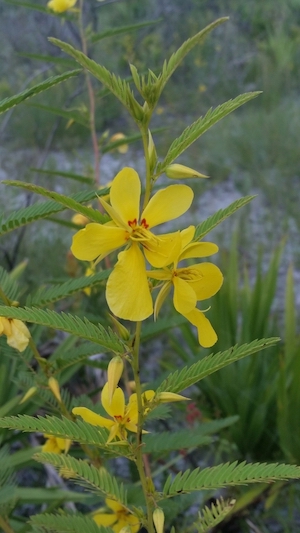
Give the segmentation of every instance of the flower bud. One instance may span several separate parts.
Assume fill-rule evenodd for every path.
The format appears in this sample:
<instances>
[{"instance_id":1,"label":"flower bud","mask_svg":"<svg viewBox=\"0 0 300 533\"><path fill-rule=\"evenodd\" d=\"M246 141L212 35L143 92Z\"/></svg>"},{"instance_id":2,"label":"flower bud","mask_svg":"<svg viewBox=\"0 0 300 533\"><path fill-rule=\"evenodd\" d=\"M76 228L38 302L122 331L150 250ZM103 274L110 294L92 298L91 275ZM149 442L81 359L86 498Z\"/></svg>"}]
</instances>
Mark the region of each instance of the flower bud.
<instances>
[{"instance_id":1,"label":"flower bud","mask_svg":"<svg viewBox=\"0 0 300 533\"><path fill-rule=\"evenodd\" d=\"M59 385L58 381L53 377L50 377L48 381L48 385L53 394L59 403L63 403L62 402Z\"/></svg>"},{"instance_id":2,"label":"flower bud","mask_svg":"<svg viewBox=\"0 0 300 533\"><path fill-rule=\"evenodd\" d=\"M130 333L127 328L118 321L114 316L110 314L110 317L117 331L117 332L123 340L127 341L130 337Z\"/></svg>"},{"instance_id":3,"label":"flower bud","mask_svg":"<svg viewBox=\"0 0 300 533\"><path fill-rule=\"evenodd\" d=\"M209 177L200 173L195 170L183 165L179 164L171 164L166 168L165 173L166 174L168 178L172 179L193 178L207 178Z\"/></svg>"},{"instance_id":4,"label":"flower bud","mask_svg":"<svg viewBox=\"0 0 300 533\"><path fill-rule=\"evenodd\" d=\"M117 141L121 141L122 139L126 139L126 137L123 133L119 132L111 136L111 137L109 140L110 143L113 143ZM128 144L124 142L124 143L117 146L116 149L119 153L123 154L127 153L128 149Z\"/></svg>"},{"instance_id":5,"label":"flower bud","mask_svg":"<svg viewBox=\"0 0 300 533\"><path fill-rule=\"evenodd\" d=\"M169 392L161 392L157 394L157 399L162 403L174 402L175 401L190 400L190 399L181 395L175 393Z\"/></svg>"},{"instance_id":6,"label":"flower bud","mask_svg":"<svg viewBox=\"0 0 300 533\"><path fill-rule=\"evenodd\" d=\"M71 220L74 224L79 225L85 226L89 221L89 220L87 217L80 213L76 213L72 218Z\"/></svg>"},{"instance_id":7,"label":"flower bud","mask_svg":"<svg viewBox=\"0 0 300 533\"><path fill-rule=\"evenodd\" d=\"M112 402L112 398L122 374L124 368L124 364L122 359L121 357L117 355L117 356L113 357L108 366L107 375L108 373L108 383L109 399L110 403Z\"/></svg>"},{"instance_id":8,"label":"flower bud","mask_svg":"<svg viewBox=\"0 0 300 533\"><path fill-rule=\"evenodd\" d=\"M33 386L28 390L20 401L19 404L21 404L25 402L29 399L36 393L37 389L37 387Z\"/></svg>"},{"instance_id":9,"label":"flower bud","mask_svg":"<svg viewBox=\"0 0 300 533\"><path fill-rule=\"evenodd\" d=\"M163 533L164 529L164 513L162 509L158 507L158 508L155 509L153 513L153 520L155 527L157 533Z\"/></svg>"}]
</instances>

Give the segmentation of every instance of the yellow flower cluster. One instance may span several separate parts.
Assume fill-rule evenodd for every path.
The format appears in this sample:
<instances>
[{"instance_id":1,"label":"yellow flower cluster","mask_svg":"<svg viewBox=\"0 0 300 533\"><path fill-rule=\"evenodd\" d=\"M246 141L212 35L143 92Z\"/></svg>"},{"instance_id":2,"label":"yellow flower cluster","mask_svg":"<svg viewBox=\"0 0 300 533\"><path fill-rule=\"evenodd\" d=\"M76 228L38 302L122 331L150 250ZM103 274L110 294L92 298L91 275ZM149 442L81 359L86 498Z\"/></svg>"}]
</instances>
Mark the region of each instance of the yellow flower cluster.
<instances>
[{"instance_id":1,"label":"yellow flower cluster","mask_svg":"<svg viewBox=\"0 0 300 533\"><path fill-rule=\"evenodd\" d=\"M156 192L140 214L141 181L133 168L123 168L112 181L110 192L109 203L100 197L99 201L112 220L105 224L90 223L74 235L71 249L76 259L88 261L98 261L122 247L126 248L118 254L118 259L108 279L106 289L106 299L109 307L113 314L122 319L141 322L154 312L155 319L170 289L174 288L174 308L197 327L199 341L202 346L209 347L216 343L217 337L209 321L197 307L197 302L208 299L220 289L223 279L221 272L214 264L205 262L186 267L178 267L179 262L186 259L207 257L217 252L218 248L215 244L194 241L195 227L191 226L185 230L159 235L153 233L152 228L166 222L176 219L188 210L193 200L193 190L185 185L172 185ZM148 278L159 281L161 288L154 307ZM152 271L147 271L146 261L152 266Z\"/></svg>"},{"instance_id":2,"label":"yellow flower cluster","mask_svg":"<svg viewBox=\"0 0 300 533\"><path fill-rule=\"evenodd\" d=\"M7 344L12 347L16 349L20 352L24 351L28 345L30 338L30 333L26 325L21 321L17 319L9 319L4 317L0 317L0 335L4 334L7 338Z\"/></svg>"}]
</instances>

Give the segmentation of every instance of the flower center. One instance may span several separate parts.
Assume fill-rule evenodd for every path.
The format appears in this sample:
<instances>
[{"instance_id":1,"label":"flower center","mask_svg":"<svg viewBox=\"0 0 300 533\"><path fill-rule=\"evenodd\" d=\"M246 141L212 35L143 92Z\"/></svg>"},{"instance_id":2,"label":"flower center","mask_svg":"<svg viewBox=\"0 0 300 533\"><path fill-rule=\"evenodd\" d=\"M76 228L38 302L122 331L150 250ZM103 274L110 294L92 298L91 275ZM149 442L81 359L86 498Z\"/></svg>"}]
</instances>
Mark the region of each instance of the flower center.
<instances>
[{"instance_id":1,"label":"flower center","mask_svg":"<svg viewBox=\"0 0 300 533\"><path fill-rule=\"evenodd\" d=\"M127 222L132 231L129 237L131 240L139 242L148 241L152 239L153 238L153 234L148 230L149 224L147 224L146 219L142 219L141 223L139 224L138 224L136 219Z\"/></svg>"},{"instance_id":2,"label":"flower center","mask_svg":"<svg viewBox=\"0 0 300 533\"><path fill-rule=\"evenodd\" d=\"M194 282L192 281L198 281L203 277L201 273L197 270L192 268L181 268L183 269L175 270L173 272L173 277L177 276L186 281Z\"/></svg>"}]
</instances>

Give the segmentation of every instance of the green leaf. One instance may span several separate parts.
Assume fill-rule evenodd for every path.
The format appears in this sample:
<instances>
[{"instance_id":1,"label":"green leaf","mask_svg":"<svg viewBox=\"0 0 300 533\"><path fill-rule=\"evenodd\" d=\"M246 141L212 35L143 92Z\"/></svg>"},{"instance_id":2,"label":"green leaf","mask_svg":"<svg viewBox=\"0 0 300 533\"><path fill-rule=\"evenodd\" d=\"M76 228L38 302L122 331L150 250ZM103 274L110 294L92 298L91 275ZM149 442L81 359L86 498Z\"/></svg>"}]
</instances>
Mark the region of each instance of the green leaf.
<instances>
[{"instance_id":1,"label":"green leaf","mask_svg":"<svg viewBox=\"0 0 300 533\"><path fill-rule=\"evenodd\" d=\"M49 288L40 288L35 294L29 295L26 302L26 306L44 306L60 300L80 291L87 287L92 287L107 279L111 271L107 269L106 271L102 271L90 276L85 276L75 279L71 279L61 284L59 284Z\"/></svg>"},{"instance_id":2,"label":"green leaf","mask_svg":"<svg viewBox=\"0 0 300 533\"><path fill-rule=\"evenodd\" d=\"M105 38L126 33L157 24L163 20L162 18L154 20L148 21L147 21L129 25L112 28L102 32L94 34L91 38L91 42L94 43L99 41Z\"/></svg>"},{"instance_id":3,"label":"green leaf","mask_svg":"<svg viewBox=\"0 0 300 533\"><path fill-rule=\"evenodd\" d=\"M80 484L91 490L102 493L101 495L117 501L126 506L127 504L127 494L122 483L113 476L103 467L96 467L92 464L88 464L85 460L77 459L68 455L49 453L37 453L34 458L39 462L51 464L57 468L62 476L73 480L80 481Z\"/></svg>"},{"instance_id":4,"label":"green leaf","mask_svg":"<svg viewBox=\"0 0 300 533\"><path fill-rule=\"evenodd\" d=\"M65 369L82 362L92 355L99 353L99 345L95 343L84 343L78 347L74 347L70 350L63 352L53 359L52 356L50 360L53 367L54 364L57 372L61 372ZM103 367L105 364L103 361Z\"/></svg>"},{"instance_id":5,"label":"green leaf","mask_svg":"<svg viewBox=\"0 0 300 533\"><path fill-rule=\"evenodd\" d=\"M81 51L77 50L70 45L59 40L58 39L50 38L50 42L62 49L65 52L73 57L81 66L85 68L110 90L121 102L129 111L131 114L130 95L133 98L131 90L127 83L119 77L109 71L104 67L98 64L94 61L90 59L84 54Z\"/></svg>"},{"instance_id":6,"label":"green leaf","mask_svg":"<svg viewBox=\"0 0 300 533\"><path fill-rule=\"evenodd\" d=\"M214 502L216 503L212 503L211 507L205 506L199 516L198 520L192 525L197 529L198 533L208 533L217 525L224 520L224 519L232 510L235 504L235 500L225 500L225 502L222 497Z\"/></svg>"},{"instance_id":7,"label":"green leaf","mask_svg":"<svg viewBox=\"0 0 300 533\"><path fill-rule=\"evenodd\" d=\"M20 7L23 7L39 11L45 13L49 14L50 11L45 7L37 3L22 2L15 0L5 0L6 3Z\"/></svg>"},{"instance_id":8,"label":"green leaf","mask_svg":"<svg viewBox=\"0 0 300 533\"><path fill-rule=\"evenodd\" d=\"M187 470L186 472L177 474L173 480L171 474L164 485L163 492L164 497L172 497L182 493L198 490L219 489L224 487L240 485L246 485L250 483L266 483L278 480L300 479L300 467L292 465L280 464L254 463L252 464L245 461L239 464L236 460L234 463L227 463L212 467L202 469L198 468L193 471Z\"/></svg>"},{"instance_id":9,"label":"green leaf","mask_svg":"<svg viewBox=\"0 0 300 533\"><path fill-rule=\"evenodd\" d=\"M158 91L158 98L164 87L171 76L180 64L186 55L191 51L193 47L202 42L209 33L215 28L228 20L228 17L224 17L219 19L218 19L212 23L192 37L185 41L175 53L170 57L169 61L165 61L163 67L162 72L159 77L157 85Z\"/></svg>"},{"instance_id":10,"label":"green leaf","mask_svg":"<svg viewBox=\"0 0 300 533\"><path fill-rule=\"evenodd\" d=\"M0 316L11 318L15 318L24 321L42 325L67 332L71 334L88 340L97 343L103 347L117 353L124 353L125 347L114 332L113 333L109 327L107 331L101 324L95 325L84 317L84 321L78 317L63 312L59 313L49 310L43 310L32 308L18 308L6 306L0 306Z\"/></svg>"},{"instance_id":11,"label":"green leaf","mask_svg":"<svg viewBox=\"0 0 300 533\"><path fill-rule=\"evenodd\" d=\"M20 181L9 180L5 180L1 183L12 186L18 187L46 197L54 200L58 203L62 205L66 208L71 209L82 214L92 220L99 223L105 223L108 219L97 210L83 206L72 198L46 189L40 186L29 183L25 183ZM104 190L103 189L102 194L108 191Z\"/></svg>"},{"instance_id":12,"label":"green leaf","mask_svg":"<svg viewBox=\"0 0 300 533\"><path fill-rule=\"evenodd\" d=\"M76 514L66 514L66 513L58 515L50 514L38 514L31 516L30 523L44 533L52 531L56 533L111 533L111 529L102 526L98 526L94 520L89 516L79 514L77 511Z\"/></svg>"},{"instance_id":13,"label":"green leaf","mask_svg":"<svg viewBox=\"0 0 300 533\"><path fill-rule=\"evenodd\" d=\"M39 60L45 63L45 62L49 62L65 66L69 68L74 68L75 65L76 67L76 63L72 60L60 57L42 54L26 53L18 53L17 55L21 57L23 57L31 59Z\"/></svg>"},{"instance_id":14,"label":"green leaf","mask_svg":"<svg viewBox=\"0 0 300 533\"><path fill-rule=\"evenodd\" d=\"M29 103L28 106L37 108L38 109L51 113L64 118L68 120L73 120L73 121L78 123L87 128L89 128L89 119L82 114L75 110L70 110L53 107L40 104L33 103Z\"/></svg>"},{"instance_id":15,"label":"green leaf","mask_svg":"<svg viewBox=\"0 0 300 533\"><path fill-rule=\"evenodd\" d=\"M65 172L58 170L53 170L38 168L32 167L31 166L30 171L48 175L49 176L58 176L80 182L85 184L92 185L95 183L93 178L86 176L84 176L70 172ZM99 195L98 192L97 195Z\"/></svg>"},{"instance_id":16,"label":"green leaf","mask_svg":"<svg viewBox=\"0 0 300 533\"><path fill-rule=\"evenodd\" d=\"M239 209L247 204L257 196L253 196L246 196L239 199L233 202L227 207L219 210L215 213L209 217L196 227L194 238L193 241L198 241L200 240L213 229L234 213Z\"/></svg>"},{"instance_id":17,"label":"green leaf","mask_svg":"<svg viewBox=\"0 0 300 533\"><path fill-rule=\"evenodd\" d=\"M262 92L258 91L243 94L218 106L217 108L209 110L204 117L201 117L196 121L185 129L181 135L173 141L163 162L158 165L158 171L160 175L166 168L169 165L194 142L204 133L219 121L242 105L258 96Z\"/></svg>"},{"instance_id":18,"label":"green leaf","mask_svg":"<svg viewBox=\"0 0 300 533\"><path fill-rule=\"evenodd\" d=\"M40 504L53 503L58 501L65 502L69 501L83 503L88 505L91 495L77 492L69 490L52 487L49 489L38 487L40 488L24 487L17 487L15 491L16 496L20 503Z\"/></svg>"},{"instance_id":19,"label":"green leaf","mask_svg":"<svg viewBox=\"0 0 300 533\"><path fill-rule=\"evenodd\" d=\"M66 73L51 77L36 85L30 88L25 90L18 94L11 97L6 98L0 102L0 114L15 106L19 104L25 100L58 84L64 81L81 73L81 69L77 69Z\"/></svg>"},{"instance_id":20,"label":"green leaf","mask_svg":"<svg viewBox=\"0 0 300 533\"><path fill-rule=\"evenodd\" d=\"M41 203L35 203L34 205L24 208L22 208L15 212L0 220L0 236L35 221L47 218L52 214L64 211L66 207L52 200ZM101 191L84 191L68 197L78 203L90 201L101 195Z\"/></svg>"},{"instance_id":21,"label":"green leaf","mask_svg":"<svg viewBox=\"0 0 300 533\"><path fill-rule=\"evenodd\" d=\"M5 269L0 266L0 288L1 290L8 299L12 301L17 299L17 296L19 292L19 288L17 283L12 279L10 275ZM5 304L9 302L7 302L2 300L1 295L1 291L0 294L0 303L1 301Z\"/></svg>"},{"instance_id":22,"label":"green leaf","mask_svg":"<svg viewBox=\"0 0 300 533\"><path fill-rule=\"evenodd\" d=\"M196 363L170 374L161 384L156 392L171 392L178 393L203 379L207 376L228 365L238 360L272 346L280 340L279 338L275 337L274 338L255 340L248 344L244 344L240 346L237 345L226 351L215 354L212 353Z\"/></svg>"}]
</instances>

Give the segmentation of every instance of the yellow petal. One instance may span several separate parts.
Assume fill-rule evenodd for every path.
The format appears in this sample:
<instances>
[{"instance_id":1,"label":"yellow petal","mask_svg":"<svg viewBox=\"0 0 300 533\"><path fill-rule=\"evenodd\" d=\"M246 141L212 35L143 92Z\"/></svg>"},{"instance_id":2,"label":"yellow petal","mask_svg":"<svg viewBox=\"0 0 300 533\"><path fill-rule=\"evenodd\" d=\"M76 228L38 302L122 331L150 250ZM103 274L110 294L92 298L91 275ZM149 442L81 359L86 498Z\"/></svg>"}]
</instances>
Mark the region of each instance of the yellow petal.
<instances>
[{"instance_id":1,"label":"yellow petal","mask_svg":"<svg viewBox=\"0 0 300 533\"><path fill-rule=\"evenodd\" d=\"M126 320L136 321L140 321L145 319L151 315L153 311L153 306L145 266L145 261L142 253L137 244L133 244L129 249L119 253L117 264L108 279L106 290L106 297L109 308L115 315Z\"/></svg>"},{"instance_id":2,"label":"yellow petal","mask_svg":"<svg viewBox=\"0 0 300 533\"><path fill-rule=\"evenodd\" d=\"M137 517L131 514L130 514L125 517L126 523L130 526L132 533L137 533L137 532L140 528L140 523Z\"/></svg>"},{"instance_id":3,"label":"yellow petal","mask_svg":"<svg viewBox=\"0 0 300 533\"><path fill-rule=\"evenodd\" d=\"M190 258L207 257L216 253L217 253L219 248L216 244L208 242L198 242L200 243L194 242L196 243L192 243L185 247L185 248L180 255L179 261L180 259L180 261L184 259Z\"/></svg>"},{"instance_id":4,"label":"yellow petal","mask_svg":"<svg viewBox=\"0 0 300 533\"><path fill-rule=\"evenodd\" d=\"M115 391L110 402L109 386L107 382L103 388L101 395L101 402L104 408L108 414L112 417L119 417L123 418L125 410L125 398L122 389L118 387Z\"/></svg>"},{"instance_id":5,"label":"yellow petal","mask_svg":"<svg viewBox=\"0 0 300 533\"><path fill-rule=\"evenodd\" d=\"M106 526L111 526L117 521L117 517L115 514L111 513L94 513L92 517L95 522L99 525Z\"/></svg>"},{"instance_id":6,"label":"yellow petal","mask_svg":"<svg viewBox=\"0 0 300 533\"><path fill-rule=\"evenodd\" d=\"M111 361L109 363L107 371L108 386L109 396L109 402L111 403L113 395L116 389L123 372L124 366L124 364L122 358L118 355L114 357L113 357Z\"/></svg>"},{"instance_id":7,"label":"yellow petal","mask_svg":"<svg viewBox=\"0 0 300 533\"><path fill-rule=\"evenodd\" d=\"M196 293L188 282L182 279L178 276L174 276L173 280L174 288L174 295L173 300L174 306L177 311L182 314L186 313L190 311L196 307L197 300Z\"/></svg>"},{"instance_id":8,"label":"yellow petal","mask_svg":"<svg viewBox=\"0 0 300 533\"><path fill-rule=\"evenodd\" d=\"M47 3L47 7L51 9L55 12L60 13L64 12L71 8L75 5L77 0L51 0Z\"/></svg>"},{"instance_id":9,"label":"yellow petal","mask_svg":"<svg viewBox=\"0 0 300 533\"><path fill-rule=\"evenodd\" d=\"M7 337L7 344L21 352L22 352L27 348L29 341L30 337L30 333L28 329L25 324L21 321L17 319L13 319L10 324L11 326L11 335Z\"/></svg>"},{"instance_id":10,"label":"yellow petal","mask_svg":"<svg viewBox=\"0 0 300 533\"><path fill-rule=\"evenodd\" d=\"M171 264L176 261L180 253L181 248L181 244L180 231L172 233L156 236L153 235L153 238L148 241L143 242L143 246L145 255L148 261L152 266L156 268L160 268Z\"/></svg>"},{"instance_id":11,"label":"yellow petal","mask_svg":"<svg viewBox=\"0 0 300 533\"><path fill-rule=\"evenodd\" d=\"M122 228L94 223L90 223L83 229L79 231L73 236L73 240L71 250L75 257L80 260L92 261L102 254L107 254L118 248L126 243L128 238L127 232Z\"/></svg>"},{"instance_id":12,"label":"yellow petal","mask_svg":"<svg viewBox=\"0 0 300 533\"><path fill-rule=\"evenodd\" d=\"M89 409L84 407L76 407L72 409L72 413L77 416L81 416L84 421L94 426L97 426L107 428L111 428L114 423L112 420L107 419L104 417L95 413Z\"/></svg>"},{"instance_id":13,"label":"yellow petal","mask_svg":"<svg viewBox=\"0 0 300 533\"><path fill-rule=\"evenodd\" d=\"M5 336L10 336L12 333L11 322L8 318L4 317L0 317L0 335L3 334L7 335Z\"/></svg>"},{"instance_id":14,"label":"yellow petal","mask_svg":"<svg viewBox=\"0 0 300 533\"><path fill-rule=\"evenodd\" d=\"M120 216L125 224L134 221L138 222L139 218L139 209L141 189L141 183L138 175L136 171L129 167L125 167L119 172L113 180L110 191L110 202L112 207Z\"/></svg>"},{"instance_id":15,"label":"yellow petal","mask_svg":"<svg viewBox=\"0 0 300 533\"><path fill-rule=\"evenodd\" d=\"M163 304L170 291L172 286L172 282L168 282L163 285L163 286L159 292L156 299L154 307L154 320L156 320Z\"/></svg>"},{"instance_id":16,"label":"yellow petal","mask_svg":"<svg viewBox=\"0 0 300 533\"><path fill-rule=\"evenodd\" d=\"M119 502L110 498L106 498L105 501L105 502L107 506L108 507L116 513L117 513L121 512L125 510L124 506Z\"/></svg>"},{"instance_id":17,"label":"yellow petal","mask_svg":"<svg viewBox=\"0 0 300 533\"><path fill-rule=\"evenodd\" d=\"M190 400L191 399L178 394L170 392L160 392L162 393L158 393L157 397L160 402L164 403L178 401L186 400Z\"/></svg>"},{"instance_id":18,"label":"yellow petal","mask_svg":"<svg viewBox=\"0 0 300 533\"><path fill-rule=\"evenodd\" d=\"M194 195L192 189L185 185L173 185L157 192L150 200L141 216L141 220L145 219L146 223L149 227L149 228L174 219L185 213L189 208L192 202Z\"/></svg>"},{"instance_id":19,"label":"yellow petal","mask_svg":"<svg viewBox=\"0 0 300 533\"><path fill-rule=\"evenodd\" d=\"M202 347L207 348L212 346L216 343L218 338L209 320L205 316L203 312L196 308L192 311L184 315L187 320L197 327L198 333L198 339L199 343Z\"/></svg>"},{"instance_id":20,"label":"yellow petal","mask_svg":"<svg viewBox=\"0 0 300 533\"><path fill-rule=\"evenodd\" d=\"M194 236L195 232L195 226L192 226L192 225L180 232L182 243L182 249L184 249L192 240Z\"/></svg>"},{"instance_id":21,"label":"yellow petal","mask_svg":"<svg viewBox=\"0 0 300 533\"><path fill-rule=\"evenodd\" d=\"M189 268L198 273L199 277L192 282L190 284L196 294L198 301L204 300L216 294L222 285L223 281L223 276L220 270L217 266L212 263L201 263L196 265L193 265Z\"/></svg>"}]
</instances>

